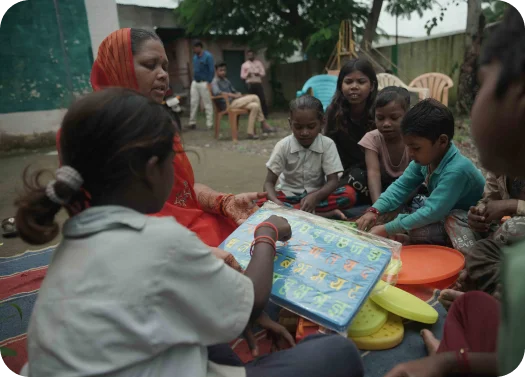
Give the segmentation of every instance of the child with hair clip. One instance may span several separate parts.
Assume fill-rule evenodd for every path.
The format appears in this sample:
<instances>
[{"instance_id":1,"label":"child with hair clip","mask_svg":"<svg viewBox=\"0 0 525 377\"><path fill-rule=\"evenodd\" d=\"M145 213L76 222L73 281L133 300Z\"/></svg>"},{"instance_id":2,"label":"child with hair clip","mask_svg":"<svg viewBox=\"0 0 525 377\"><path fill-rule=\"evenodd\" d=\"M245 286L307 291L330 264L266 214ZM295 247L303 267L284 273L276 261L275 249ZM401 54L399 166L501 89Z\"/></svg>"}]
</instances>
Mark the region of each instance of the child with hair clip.
<instances>
[{"instance_id":1,"label":"child with hair clip","mask_svg":"<svg viewBox=\"0 0 525 377\"><path fill-rule=\"evenodd\" d=\"M363 376L363 369L359 354L352 342L340 336L324 335L310 337L293 348L262 357L245 366L226 343L240 335L250 322L258 318L266 305L271 291L276 242L290 240L292 228L284 218L272 216L255 228L251 251L252 257L244 275L229 267L220 259L192 232L175 221L173 217L153 217L147 215L158 212L170 194L174 182L173 141L176 131L170 115L158 103L128 89L106 89L88 95L71 106L64 118L61 130L61 156L63 165L56 173L56 179L45 185L41 184L42 171L31 178L24 174L27 193L17 201L16 224L23 240L31 244L43 244L54 238L60 230L54 216L65 206L84 202L84 191L90 194L90 206L67 221L62 228L63 239L55 251L32 314L28 331L29 375L43 377L80 376L208 376Z\"/></svg>"},{"instance_id":2,"label":"child with hair clip","mask_svg":"<svg viewBox=\"0 0 525 377\"><path fill-rule=\"evenodd\" d=\"M277 204L290 206L307 212L314 213L326 217L346 218L342 211L350 208L354 205L356 195L354 189L347 185L338 188L339 175L343 169L335 144L331 139L321 134L321 128L324 114L322 104L316 97L305 95L291 101L289 123L293 133L277 143L266 166L268 170L263 190L268 193L267 198ZM276 184L280 176L280 191L276 191ZM258 204L264 203L267 199L262 199Z\"/></svg>"},{"instance_id":3,"label":"child with hair clip","mask_svg":"<svg viewBox=\"0 0 525 377\"><path fill-rule=\"evenodd\" d=\"M374 119L371 111L375 102L378 88L378 83L375 71L371 63L365 59L357 58L349 61L342 68L338 77L336 91L331 103L326 111L326 121L323 133L334 141L344 169L344 173L340 179L340 186L349 185L357 191L357 205L371 204L367 178L367 172L364 149L357 143L364 137L366 133L375 129Z\"/></svg>"},{"instance_id":4,"label":"child with hair clip","mask_svg":"<svg viewBox=\"0 0 525 377\"><path fill-rule=\"evenodd\" d=\"M402 175L410 162L407 148L403 140L401 129L401 122L410 105L410 94L405 88L390 86L380 91L377 97L375 107L375 122L377 129L369 132L357 143L364 149L367 172L367 180L372 204L376 202L383 191Z\"/></svg>"}]
</instances>

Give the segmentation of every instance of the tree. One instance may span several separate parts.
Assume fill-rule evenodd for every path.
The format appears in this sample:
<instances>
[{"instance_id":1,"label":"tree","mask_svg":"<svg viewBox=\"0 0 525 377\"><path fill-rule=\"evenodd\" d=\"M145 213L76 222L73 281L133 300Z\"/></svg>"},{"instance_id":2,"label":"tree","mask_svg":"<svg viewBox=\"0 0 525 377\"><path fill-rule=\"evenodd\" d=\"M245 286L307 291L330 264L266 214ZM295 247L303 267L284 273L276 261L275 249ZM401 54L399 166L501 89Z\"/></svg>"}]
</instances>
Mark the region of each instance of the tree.
<instances>
[{"instance_id":1,"label":"tree","mask_svg":"<svg viewBox=\"0 0 525 377\"><path fill-rule=\"evenodd\" d=\"M383 0L373 0L373 2L370 14L368 18L361 43L361 47L364 49L368 49L368 48L372 43L375 37L378 24L379 18L383 4Z\"/></svg>"},{"instance_id":2,"label":"tree","mask_svg":"<svg viewBox=\"0 0 525 377\"><path fill-rule=\"evenodd\" d=\"M482 10L482 0L468 0L468 5L467 24L465 38L465 45L464 60L460 68L458 87L458 94L456 106L457 111L461 114L468 115L474 102L478 87L477 79L478 61L485 24L485 17Z\"/></svg>"},{"instance_id":3,"label":"tree","mask_svg":"<svg viewBox=\"0 0 525 377\"><path fill-rule=\"evenodd\" d=\"M263 2L259 0L182 0L175 10L176 16L181 25L192 35L235 35L253 48L266 48L268 57L277 60L290 56L299 47L310 56L327 59L332 51L338 39L338 33L340 22L345 19L350 19L354 26L354 33L362 33L369 11L369 7L358 0L267 0Z\"/></svg>"}]
</instances>

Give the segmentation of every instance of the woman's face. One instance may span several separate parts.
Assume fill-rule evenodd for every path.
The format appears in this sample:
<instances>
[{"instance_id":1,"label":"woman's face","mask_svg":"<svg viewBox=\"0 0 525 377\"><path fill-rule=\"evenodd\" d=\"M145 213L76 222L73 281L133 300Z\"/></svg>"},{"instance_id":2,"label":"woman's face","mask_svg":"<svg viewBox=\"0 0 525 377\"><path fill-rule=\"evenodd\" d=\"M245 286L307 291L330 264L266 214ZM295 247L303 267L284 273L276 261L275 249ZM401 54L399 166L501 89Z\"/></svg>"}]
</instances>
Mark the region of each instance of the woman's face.
<instances>
[{"instance_id":1,"label":"woman's face","mask_svg":"<svg viewBox=\"0 0 525 377\"><path fill-rule=\"evenodd\" d=\"M168 60L163 46L159 40L150 39L143 42L134 57L134 67L138 85L139 92L154 100L159 103L163 102L169 84L168 65Z\"/></svg>"},{"instance_id":2,"label":"woman's face","mask_svg":"<svg viewBox=\"0 0 525 377\"><path fill-rule=\"evenodd\" d=\"M360 71L355 71L345 76L342 83L341 90L344 96L351 105L357 105L366 102L370 94L373 89L373 85L368 77Z\"/></svg>"}]
</instances>

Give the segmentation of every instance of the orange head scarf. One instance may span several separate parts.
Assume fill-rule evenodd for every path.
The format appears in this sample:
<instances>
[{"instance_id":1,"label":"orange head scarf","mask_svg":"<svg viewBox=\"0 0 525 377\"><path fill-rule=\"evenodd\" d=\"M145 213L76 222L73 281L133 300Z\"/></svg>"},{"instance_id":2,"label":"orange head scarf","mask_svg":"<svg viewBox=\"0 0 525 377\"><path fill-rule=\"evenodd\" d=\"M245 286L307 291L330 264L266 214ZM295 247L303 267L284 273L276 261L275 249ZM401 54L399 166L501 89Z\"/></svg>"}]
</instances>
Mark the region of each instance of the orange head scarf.
<instances>
[{"instance_id":1,"label":"orange head scarf","mask_svg":"<svg viewBox=\"0 0 525 377\"><path fill-rule=\"evenodd\" d=\"M121 87L138 90L138 86L135 73L131 43L131 28L123 28L112 33L104 39L99 48L97 57L93 65L90 79L94 91L100 90L106 87Z\"/></svg>"}]
</instances>

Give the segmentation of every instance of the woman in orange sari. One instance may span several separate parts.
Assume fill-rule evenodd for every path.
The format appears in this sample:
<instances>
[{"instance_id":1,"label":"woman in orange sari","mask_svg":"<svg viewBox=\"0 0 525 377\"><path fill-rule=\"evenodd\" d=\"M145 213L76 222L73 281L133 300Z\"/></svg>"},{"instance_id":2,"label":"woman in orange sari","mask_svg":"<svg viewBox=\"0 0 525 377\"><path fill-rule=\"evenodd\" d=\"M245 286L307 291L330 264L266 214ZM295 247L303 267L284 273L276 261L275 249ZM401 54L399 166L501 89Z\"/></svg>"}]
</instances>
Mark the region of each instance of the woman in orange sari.
<instances>
[{"instance_id":1,"label":"woman in orange sari","mask_svg":"<svg viewBox=\"0 0 525 377\"><path fill-rule=\"evenodd\" d=\"M196 233L203 242L212 247L216 247L225 239L245 220L259 208L253 203L258 199L265 197L265 193L247 193L235 195L219 193L204 185L195 183L193 168L184 151L180 137L176 136L174 143L175 157L173 163L175 167L174 185L170 196L158 216L172 216L182 225ZM157 35L146 30L125 28L113 32L101 43L91 74L91 83L94 91L109 87L122 87L134 89L158 102L162 102L169 86L168 60L162 43ZM57 147L59 150L60 130L57 134Z\"/></svg>"}]
</instances>

